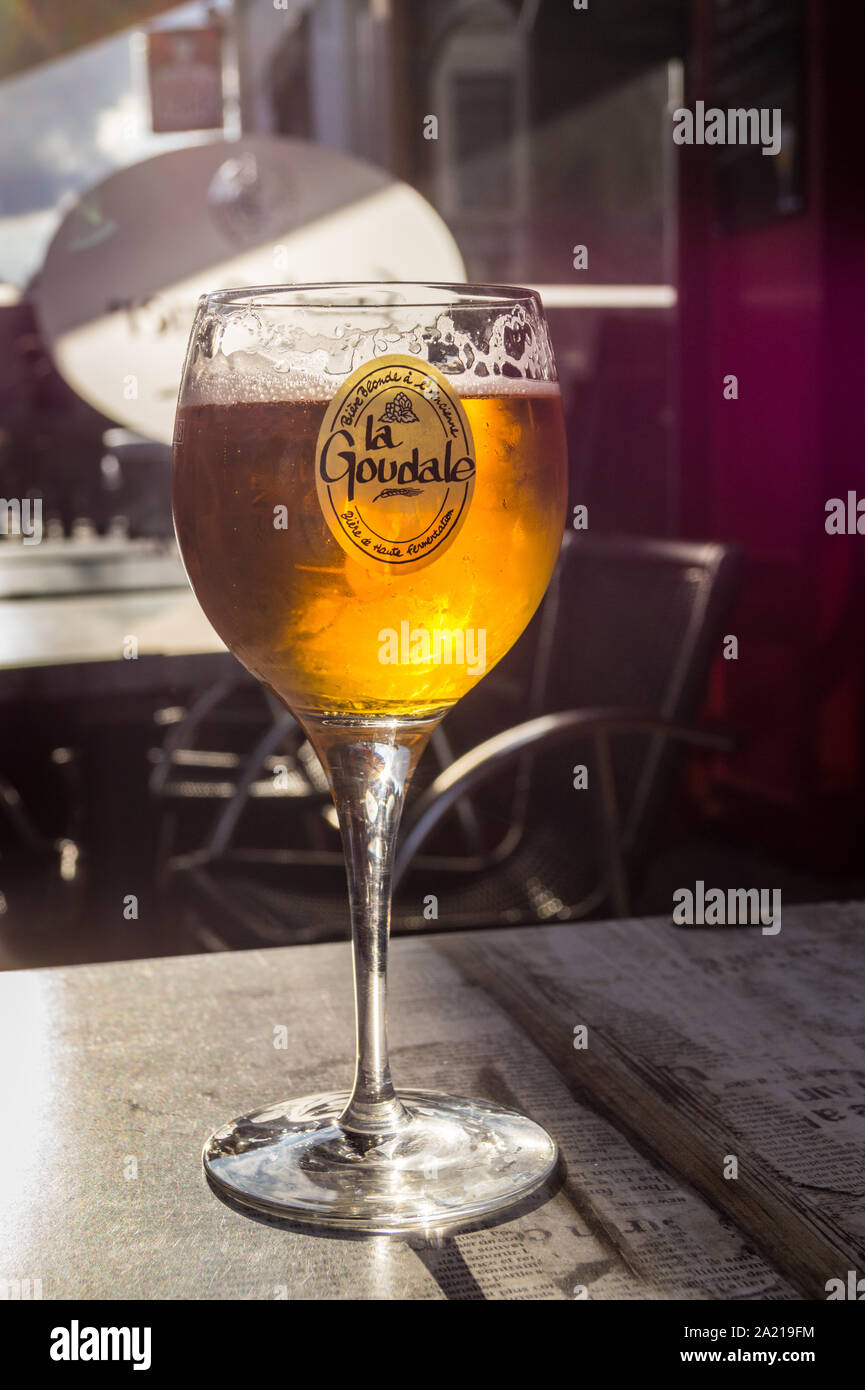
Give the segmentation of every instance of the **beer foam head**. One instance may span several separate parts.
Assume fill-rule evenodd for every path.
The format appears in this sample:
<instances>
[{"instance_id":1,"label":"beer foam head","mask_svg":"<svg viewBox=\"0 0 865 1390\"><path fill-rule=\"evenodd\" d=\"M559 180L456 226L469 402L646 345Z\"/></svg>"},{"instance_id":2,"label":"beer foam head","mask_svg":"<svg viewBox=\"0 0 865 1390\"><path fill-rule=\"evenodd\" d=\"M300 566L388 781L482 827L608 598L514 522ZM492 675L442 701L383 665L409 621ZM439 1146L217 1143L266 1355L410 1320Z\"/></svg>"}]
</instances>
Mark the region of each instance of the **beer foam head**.
<instances>
[{"instance_id":1,"label":"beer foam head","mask_svg":"<svg viewBox=\"0 0 865 1390\"><path fill-rule=\"evenodd\" d=\"M365 363L390 354L413 356L438 368L460 396L532 394L557 390L554 360L546 323L536 299L506 307L460 306L444 311L438 308L416 323L417 306L365 306L360 310L312 311L300 305L213 307L203 300L185 373L182 397L184 403L232 404L274 401L325 401L332 398L349 375Z\"/></svg>"}]
</instances>

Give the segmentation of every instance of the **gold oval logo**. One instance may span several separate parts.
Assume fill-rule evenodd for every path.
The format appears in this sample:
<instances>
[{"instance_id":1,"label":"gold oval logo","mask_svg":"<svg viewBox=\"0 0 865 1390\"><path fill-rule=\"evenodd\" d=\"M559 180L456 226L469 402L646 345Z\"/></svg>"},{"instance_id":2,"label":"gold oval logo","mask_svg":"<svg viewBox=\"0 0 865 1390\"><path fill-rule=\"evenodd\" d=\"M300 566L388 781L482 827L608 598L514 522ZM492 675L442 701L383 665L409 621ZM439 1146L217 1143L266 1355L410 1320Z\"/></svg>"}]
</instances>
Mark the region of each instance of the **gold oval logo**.
<instances>
[{"instance_id":1,"label":"gold oval logo","mask_svg":"<svg viewBox=\"0 0 865 1390\"><path fill-rule=\"evenodd\" d=\"M476 462L471 430L460 401L442 374L431 365L413 357L393 354L371 360L350 375L327 407L316 445L316 485L319 502L333 536L348 554L363 561L416 569L437 558L454 540L466 516L473 496Z\"/></svg>"}]
</instances>

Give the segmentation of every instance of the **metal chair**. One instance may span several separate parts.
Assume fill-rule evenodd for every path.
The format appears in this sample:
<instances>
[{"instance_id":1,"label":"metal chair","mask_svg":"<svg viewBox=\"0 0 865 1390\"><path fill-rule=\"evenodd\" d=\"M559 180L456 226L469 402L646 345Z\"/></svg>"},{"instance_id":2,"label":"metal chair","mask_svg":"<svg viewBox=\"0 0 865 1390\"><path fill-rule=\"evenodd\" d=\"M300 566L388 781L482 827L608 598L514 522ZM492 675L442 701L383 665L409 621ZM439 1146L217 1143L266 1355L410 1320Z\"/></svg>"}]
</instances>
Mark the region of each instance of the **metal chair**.
<instances>
[{"instance_id":1,"label":"metal chair","mask_svg":"<svg viewBox=\"0 0 865 1390\"><path fill-rule=\"evenodd\" d=\"M407 813L396 869L395 930L426 930L581 918L608 904L617 915L628 915L631 883L641 865L668 794L682 744L718 752L733 746L729 735L692 727L719 644L723 620L734 594L739 552L721 545L570 534L566 537L556 575L543 608L529 719L471 750L433 781ZM517 776L509 816L490 854L466 858L471 878L461 877L453 861L423 862L419 854L456 799L491 785L493 807L503 770L516 768ZM574 790L573 763L585 768L586 791ZM430 920L420 908L433 892L438 916ZM570 747L568 762L550 748Z\"/></svg>"},{"instance_id":2,"label":"metal chair","mask_svg":"<svg viewBox=\"0 0 865 1390\"><path fill-rule=\"evenodd\" d=\"M257 940L276 942L326 939L343 934L345 923L345 874L337 822L324 770L295 719L267 692L268 717L262 705L246 708L247 724L255 723L255 746L241 754L226 747L226 735L217 726L236 692L233 680L207 687L185 711L162 711L176 718L160 748L154 750L150 793L164 803L158 844L156 877L160 890L176 889L194 937L213 948ZM263 846L256 839L262 832L261 821L249 831L244 824L253 806L273 808L278 801L278 817L269 816L268 830L279 837L278 848ZM477 849L479 826L465 796L456 805L457 821L466 843ZM454 755L442 729L432 739L433 773L450 765ZM192 847L178 847L183 828L195 837ZM223 921L222 937L211 923L215 914Z\"/></svg>"},{"instance_id":3,"label":"metal chair","mask_svg":"<svg viewBox=\"0 0 865 1390\"><path fill-rule=\"evenodd\" d=\"M274 799L305 811L330 803L326 779L298 723L271 693L250 678L233 662L222 679L200 691L187 708L166 707L156 711L155 721L166 729L160 747L151 750L150 794L162 804L156 867L156 881L163 889L173 874L220 857L228 850L242 815L250 803ZM288 820L287 835L297 837L298 827Z\"/></svg>"},{"instance_id":4,"label":"metal chair","mask_svg":"<svg viewBox=\"0 0 865 1390\"><path fill-rule=\"evenodd\" d=\"M606 901L619 916L628 913L629 887L675 770L676 748L684 744L715 751L731 746L725 734L692 728L733 591L738 556L728 546L575 535L566 536L557 572L541 610L511 654L449 716L418 771L397 865L394 932L577 918L600 910ZM327 830L324 847L283 827L290 847L271 850L237 844L235 837L257 779L294 721L278 706L232 786L203 844L169 863L201 941L219 946L338 937L347 932L342 859L320 768L320 784L299 789ZM549 750L569 745L588 771L588 796L572 789L569 762ZM432 891L438 902L437 916L427 919L422 906ZM503 732L479 745L478 732L505 725ZM174 743L188 741L189 725Z\"/></svg>"}]
</instances>

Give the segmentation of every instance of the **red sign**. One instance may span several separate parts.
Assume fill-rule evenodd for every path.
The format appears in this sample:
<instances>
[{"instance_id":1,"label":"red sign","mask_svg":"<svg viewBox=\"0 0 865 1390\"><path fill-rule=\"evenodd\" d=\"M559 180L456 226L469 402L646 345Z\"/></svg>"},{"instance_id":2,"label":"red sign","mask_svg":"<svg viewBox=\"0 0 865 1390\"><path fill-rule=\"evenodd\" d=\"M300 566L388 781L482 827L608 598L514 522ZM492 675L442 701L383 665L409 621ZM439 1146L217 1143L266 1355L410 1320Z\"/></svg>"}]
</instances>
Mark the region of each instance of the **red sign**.
<instances>
[{"instance_id":1,"label":"red sign","mask_svg":"<svg viewBox=\"0 0 865 1390\"><path fill-rule=\"evenodd\" d=\"M221 31L217 26L193 29L156 30L148 33L148 69L151 111L151 126L154 133L161 133L202 129L222 129L223 123L222 64Z\"/></svg>"}]
</instances>

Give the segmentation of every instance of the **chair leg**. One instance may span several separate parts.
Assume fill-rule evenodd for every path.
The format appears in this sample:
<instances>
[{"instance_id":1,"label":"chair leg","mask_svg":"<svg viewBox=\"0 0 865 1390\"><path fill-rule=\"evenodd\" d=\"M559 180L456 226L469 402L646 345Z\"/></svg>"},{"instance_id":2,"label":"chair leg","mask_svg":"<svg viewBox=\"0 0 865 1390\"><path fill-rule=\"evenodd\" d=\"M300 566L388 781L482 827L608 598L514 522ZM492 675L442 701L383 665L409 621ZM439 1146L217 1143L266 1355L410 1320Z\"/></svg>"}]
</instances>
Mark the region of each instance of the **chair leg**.
<instances>
[{"instance_id":1,"label":"chair leg","mask_svg":"<svg viewBox=\"0 0 865 1390\"><path fill-rule=\"evenodd\" d=\"M630 913L630 903L627 876L622 848L620 823L614 773L608 735L600 730L595 735L595 742L599 772L605 859L611 896L617 917L627 917Z\"/></svg>"}]
</instances>

